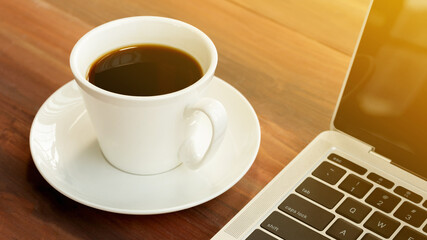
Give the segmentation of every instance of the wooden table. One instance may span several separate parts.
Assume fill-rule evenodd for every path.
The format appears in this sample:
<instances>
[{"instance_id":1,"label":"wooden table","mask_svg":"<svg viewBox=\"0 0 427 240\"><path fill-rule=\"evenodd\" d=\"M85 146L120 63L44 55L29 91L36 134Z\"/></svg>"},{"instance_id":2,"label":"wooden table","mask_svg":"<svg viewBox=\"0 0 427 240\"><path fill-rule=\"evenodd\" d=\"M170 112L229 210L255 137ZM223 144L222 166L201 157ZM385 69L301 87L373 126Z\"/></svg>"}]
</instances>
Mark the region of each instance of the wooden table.
<instances>
[{"instance_id":1,"label":"wooden table","mask_svg":"<svg viewBox=\"0 0 427 240\"><path fill-rule=\"evenodd\" d=\"M329 128L330 119L370 0L227 0L182 1L162 0L158 1L140 0L0 0L0 11L0 239L209 239L223 226L252 198L320 132ZM219 63L216 74L242 92L252 104L259 117L262 134L262 142L256 161L244 178L228 191L211 201L190 209L168 214L148 216L132 216L109 213L87 207L67 198L52 188L42 177L34 165L29 148L29 131L34 116L44 101L58 88L73 78L68 64L70 51L77 40L91 28L110 20L135 15L155 15L176 18L194 25L209 35L216 45L219 53Z\"/></svg>"}]
</instances>

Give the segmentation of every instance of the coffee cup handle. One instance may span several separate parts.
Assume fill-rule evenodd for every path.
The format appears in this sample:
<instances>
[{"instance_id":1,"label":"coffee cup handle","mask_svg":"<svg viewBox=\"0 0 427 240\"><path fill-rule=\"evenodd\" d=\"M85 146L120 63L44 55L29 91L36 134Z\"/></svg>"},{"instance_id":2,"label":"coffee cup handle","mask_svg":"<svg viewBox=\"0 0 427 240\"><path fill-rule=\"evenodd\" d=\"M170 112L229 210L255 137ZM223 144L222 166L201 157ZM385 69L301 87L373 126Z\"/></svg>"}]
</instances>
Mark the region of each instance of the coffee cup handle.
<instances>
[{"instance_id":1,"label":"coffee cup handle","mask_svg":"<svg viewBox=\"0 0 427 240\"><path fill-rule=\"evenodd\" d=\"M180 161L184 163L188 168L193 169L197 169L207 162L207 160L212 159L212 157L218 149L222 142L224 138L227 126L228 119L226 110L224 106L217 100L210 98L203 98L195 104L190 106L186 108L184 113L185 117L190 117L194 114L198 112L204 113L210 121L212 129L212 135L209 146L205 152L202 157L196 151L197 142L193 138L189 137L181 146L179 152L179 157Z\"/></svg>"}]
</instances>

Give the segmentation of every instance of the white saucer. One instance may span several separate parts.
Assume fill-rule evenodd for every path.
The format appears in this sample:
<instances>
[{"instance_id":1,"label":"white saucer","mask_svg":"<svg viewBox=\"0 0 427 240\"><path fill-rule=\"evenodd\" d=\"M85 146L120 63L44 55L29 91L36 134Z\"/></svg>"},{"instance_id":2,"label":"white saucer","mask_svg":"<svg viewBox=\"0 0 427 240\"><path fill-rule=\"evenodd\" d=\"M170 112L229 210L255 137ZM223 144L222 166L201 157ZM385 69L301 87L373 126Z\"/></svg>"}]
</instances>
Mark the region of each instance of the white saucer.
<instances>
[{"instance_id":1,"label":"white saucer","mask_svg":"<svg viewBox=\"0 0 427 240\"><path fill-rule=\"evenodd\" d=\"M156 214L176 211L192 207L213 199L233 186L249 169L255 159L260 143L260 126L256 115L251 105L237 90L222 80L215 77L206 94L221 101L226 108L229 116L229 123L225 139L215 157L200 169L195 171L190 170L182 165L166 173L149 176L141 176L125 173L115 168L105 161L102 155L76 83L72 81L68 83L55 92L42 106L35 117L30 134L30 148L36 167L49 184L66 196L78 202L91 207L112 212L128 214Z\"/></svg>"}]
</instances>

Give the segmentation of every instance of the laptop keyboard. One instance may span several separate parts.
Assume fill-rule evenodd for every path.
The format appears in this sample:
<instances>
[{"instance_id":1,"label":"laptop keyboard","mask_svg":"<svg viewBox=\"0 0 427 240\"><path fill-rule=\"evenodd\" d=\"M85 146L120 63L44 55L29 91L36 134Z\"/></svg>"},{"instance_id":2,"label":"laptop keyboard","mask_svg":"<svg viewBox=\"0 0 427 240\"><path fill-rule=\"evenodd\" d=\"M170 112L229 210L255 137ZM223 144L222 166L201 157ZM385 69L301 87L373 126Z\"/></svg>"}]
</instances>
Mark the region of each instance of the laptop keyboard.
<instances>
[{"instance_id":1,"label":"laptop keyboard","mask_svg":"<svg viewBox=\"0 0 427 240\"><path fill-rule=\"evenodd\" d=\"M297 186L294 192L290 193L278 207L261 223L259 227L248 236L247 240L275 240L279 239L292 240L325 240L329 239L348 240L369 240L388 239L397 232L393 240L427 240L427 200L420 195L401 186L397 186L393 189L395 183L373 172L366 174L368 170L336 154L330 154L327 160L323 161L318 167ZM322 233L326 233L327 237Z\"/></svg>"}]
</instances>

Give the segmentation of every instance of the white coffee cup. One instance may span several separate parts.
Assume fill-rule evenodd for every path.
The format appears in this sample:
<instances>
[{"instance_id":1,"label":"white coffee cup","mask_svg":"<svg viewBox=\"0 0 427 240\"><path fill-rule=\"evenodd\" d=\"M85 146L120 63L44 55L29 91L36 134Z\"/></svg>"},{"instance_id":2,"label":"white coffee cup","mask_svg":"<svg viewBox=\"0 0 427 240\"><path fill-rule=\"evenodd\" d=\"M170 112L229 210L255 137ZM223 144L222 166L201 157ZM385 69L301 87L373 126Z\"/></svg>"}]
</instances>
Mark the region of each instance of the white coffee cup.
<instances>
[{"instance_id":1,"label":"white coffee cup","mask_svg":"<svg viewBox=\"0 0 427 240\"><path fill-rule=\"evenodd\" d=\"M216 49L212 42L203 32L188 24L180 21L161 17L142 16L121 19L106 23L91 30L78 41L71 52L70 65L76 81L81 89L84 101L101 149L106 159L117 168L130 173L147 175L160 173L173 169L183 162L188 168L197 169L213 156L224 138L227 122L227 115L224 107L219 101L209 98L203 98L203 93L207 88L213 77L217 65L218 57ZM87 74L92 64L101 56L113 50L128 46L137 45L146 43L165 45L185 51L194 57L200 64L204 73L201 79L188 87L178 91L167 94L155 96L133 96L123 95L104 90L94 85L87 80ZM187 120L194 114L200 112L204 113L208 118L211 124L211 139L206 151L201 154L197 152L198 143L189 131L191 122Z\"/></svg>"}]
</instances>

